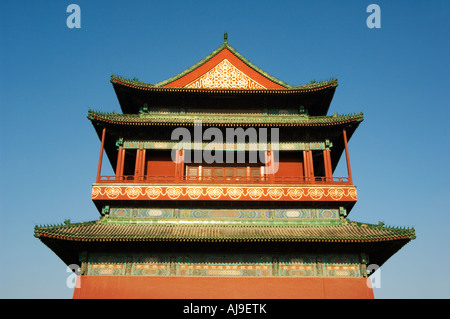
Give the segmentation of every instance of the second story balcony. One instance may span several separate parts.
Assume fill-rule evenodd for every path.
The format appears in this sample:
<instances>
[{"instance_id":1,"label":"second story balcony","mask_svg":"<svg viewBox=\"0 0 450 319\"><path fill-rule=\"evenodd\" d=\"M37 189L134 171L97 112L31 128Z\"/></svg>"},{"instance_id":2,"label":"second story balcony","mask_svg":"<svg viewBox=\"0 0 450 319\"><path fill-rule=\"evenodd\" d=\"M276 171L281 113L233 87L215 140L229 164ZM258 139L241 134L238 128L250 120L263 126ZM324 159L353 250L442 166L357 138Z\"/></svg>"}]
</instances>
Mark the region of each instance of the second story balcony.
<instances>
[{"instance_id":1,"label":"second story balcony","mask_svg":"<svg viewBox=\"0 0 450 319\"><path fill-rule=\"evenodd\" d=\"M338 201L353 203L357 201L356 188L353 184L347 153L348 177L337 177L332 175L337 163L337 157L332 161L328 147L274 152L269 150L262 151L256 161L248 160L250 153L243 157L246 160L224 161L197 161L195 156L182 149L173 152L167 149L131 148L118 147L116 154L112 154L117 160L111 162L115 166L114 175L101 175L102 151L100 156L96 182L93 186L92 197L93 201L126 200L202 200L285 201ZM239 153L233 153L238 158Z\"/></svg>"},{"instance_id":2,"label":"second story balcony","mask_svg":"<svg viewBox=\"0 0 450 319\"><path fill-rule=\"evenodd\" d=\"M207 200L219 200L270 201L330 201L357 202L356 186L350 184L346 178L325 178L315 177L313 181L303 177L287 177L263 176L258 178L254 177L234 177L226 178L200 177L185 176L176 178L172 176L141 176L137 178L133 176L101 176L100 181L93 185L92 196L93 201L126 200Z\"/></svg>"},{"instance_id":3,"label":"second story balcony","mask_svg":"<svg viewBox=\"0 0 450 319\"><path fill-rule=\"evenodd\" d=\"M310 184L337 185L352 185L351 177L333 177L333 170L329 150L318 151L288 152L279 152L275 158L273 152L268 151L262 161L257 162L231 163L195 163L185 161L184 152L178 151L176 158L172 158L170 151L155 151L142 149L134 150L119 149L117 159L115 174L111 175L98 174L96 183L115 183L154 184L202 184L271 185L305 185Z\"/></svg>"},{"instance_id":4,"label":"second story balcony","mask_svg":"<svg viewBox=\"0 0 450 319\"><path fill-rule=\"evenodd\" d=\"M310 177L300 176L281 176L271 175L249 176L185 176L163 175L146 175L142 176L128 175L123 175L119 176L115 175L101 175L97 183L126 183L149 184L203 184L220 185L224 184L235 185L300 185L312 184L333 185L350 185L348 177L320 177L316 176Z\"/></svg>"},{"instance_id":5,"label":"second story balcony","mask_svg":"<svg viewBox=\"0 0 450 319\"><path fill-rule=\"evenodd\" d=\"M353 203L357 200L356 193L356 188L347 177L319 176L312 174L314 170L308 170L309 166L304 167L301 162L280 162L277 170L268 174L264 173L270 170L270 166L251 165L243 164L234 166L197 165L178 163L178 165L169 161L155 161L146 161L146 166L139 165L135 167L135 174L131 175L120 174L122 170L118 170L119 174L113 175L98 175L97 183L93 186L92 199L96 201L123 200L203 200L286 201L343 201ZM158 172L169 174L154 174Z\"/></svg>"}]
</instances>

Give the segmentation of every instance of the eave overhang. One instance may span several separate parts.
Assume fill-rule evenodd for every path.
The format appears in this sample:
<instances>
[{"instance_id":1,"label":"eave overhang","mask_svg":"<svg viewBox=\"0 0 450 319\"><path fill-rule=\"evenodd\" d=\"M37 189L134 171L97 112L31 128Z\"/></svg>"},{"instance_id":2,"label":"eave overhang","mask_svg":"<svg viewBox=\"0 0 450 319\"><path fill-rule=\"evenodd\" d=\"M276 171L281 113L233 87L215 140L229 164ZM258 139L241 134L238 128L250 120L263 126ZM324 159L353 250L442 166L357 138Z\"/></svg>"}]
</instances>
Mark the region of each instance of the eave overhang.
<instances>
[{"instance_id":1,"label":"eave overhang","mask_svg":"<svg viewBox=\"0 0 450 319\"><path fill-rule=\"evenodd\" d=\"M127 114L107 113L97 112L90 110L87 118L94 122L101 122L107 124L111 124L133 126L158 125L173 125L180 126L189 125L189 126L201 124L211 126L259 126L302 127L335 126L353 123L355 124L363 121L363 113L344 115L322 116L288 115L241 114L219 113L185 113L181 114L177 113L171 114L161 113Z\"/></svg>"},{"instance_id":2,"label":"eave overhang","mask_svg":"<svg viewBox=\"0 0 450 319\"><path fill-rule=\"evenodd\" d=\"M104 249L119 250L132 244L135 249L164 244L170 246L188 245L197 248L214 246L219 248L222 242L225 246L234 245L240 247L265 244L267 249L276 244L279 249L297 249L301 250L313 248L326 251L336 249L337 245L341 249L357 252L364 252L369 254L371 263L375 263L380 266L397 251L416 236L414 229L403 229L353 222L345 220L339 225L298 225L287 223L283 225L272 225L265 223L238 223L222 224L206 223L188 224L180 221L176 223L158 222L143 222L113 223L99 220L91 222L51 226L35 227L35 236L42 241L67 263L76 263L80 251L99 248Z\"/></svg>"},{"instance_id":3,"label":"eave overhang","mask_svg":"<svg viewBox=\"0 0 450 319\"><path fill-rule=\"evenodd\" d=\"M143 105L147 104L152 107L165 100L170 101L172 105L183 105L187 100L192 99L208 104L209 101L219 98L246 98L252 105L252 101L256 104L265 99L284 97L284 102L297 107L302 106L309 111L311 115L326 115L338 83L336 78L320 82L313 81L308 84L294 86L279 80L256 66L240 54L225 41L221 46L199 62L179 74L157 84L151 84L134 79L130 79L116 75L112 75L110 80L118 97L123 113L128 114L136 114ZM229 62L240 72L250 80L258 84L253 88L237 87L232 85L220 87L206 85L193 88L191 85L193 81L200 79L225 60Z\"/></svg>"},{"instance_id":4,"label":"eave overhang","mask_svg":"<svg viewBox=\"0 0 450 319\"><path fill-rule=\"evenodd\" d=\"M89 111L88 118L92 123L100 140L102 135L102 129L106 127L106 133L105 150L112 167L116 168L117 152L116 142L118 138L125 138L129 136L134 139L151 135L147 133L159 126L162 130L171 130L176 127L193 127L199 120L204 127L217 127L221 128L232 127L261 127L287 129L303 130L312 136L323 137L330 140L333 145L331 155L333 171L336 168L344 149L342 130L346 129L348 142L363 119L363 114L323 116L319 117L296 115L281 116L275 115L254 115L250 116L243 114L187 114L182 115L172 114L118 114Z\"/></svg>"}]
</instances>

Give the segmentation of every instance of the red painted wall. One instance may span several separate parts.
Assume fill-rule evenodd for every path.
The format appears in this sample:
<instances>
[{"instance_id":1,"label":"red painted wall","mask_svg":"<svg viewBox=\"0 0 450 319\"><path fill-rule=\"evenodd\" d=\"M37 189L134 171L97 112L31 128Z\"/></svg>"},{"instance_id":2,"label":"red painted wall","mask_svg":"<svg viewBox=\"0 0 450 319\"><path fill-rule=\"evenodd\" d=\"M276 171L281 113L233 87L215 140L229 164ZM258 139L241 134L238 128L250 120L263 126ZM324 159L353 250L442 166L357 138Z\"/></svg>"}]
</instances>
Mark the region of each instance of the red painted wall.
<instances>
[{"instance_id":1,"label":"red painted wall","mask_svg":"<svg viewBox=\"0 0 450 319\"><path fill-rule=\"evenodd\" d=\"M146 161L145 165L146 169L145 171L145 175L154 176L175 176L175 167L176 163L172 160L170 152L147 152L146 157Z\"/></svg>"},{"instance_id":2,"label":"red painted wall","mask_svg":"<svg viewBox=\"0 0 450 319\"><path fill-rule=\"evenodd\" d=\"M295 177L303 177L303 154L296 152L279 152L279 165L278 170L274 175L282 177L286 176Z\"/></svg>"},{"instance_id":3,"label":"red painted wall","mask_svg":"<svg viewBox=\"0 0 450 319\"><path fill-rule=\"evenodd\" d=\"M242 277L238 278L222 277L153 277L131 276L79 276L77 280L77 287L74 291L73 299L95 299L99 298L110 299L195 299L370 299L374 298L373 290L367 284L371 279L361 278L294 278L290 277L280 278L267 277L259 278Z\"/></svg>"}]
</instances>

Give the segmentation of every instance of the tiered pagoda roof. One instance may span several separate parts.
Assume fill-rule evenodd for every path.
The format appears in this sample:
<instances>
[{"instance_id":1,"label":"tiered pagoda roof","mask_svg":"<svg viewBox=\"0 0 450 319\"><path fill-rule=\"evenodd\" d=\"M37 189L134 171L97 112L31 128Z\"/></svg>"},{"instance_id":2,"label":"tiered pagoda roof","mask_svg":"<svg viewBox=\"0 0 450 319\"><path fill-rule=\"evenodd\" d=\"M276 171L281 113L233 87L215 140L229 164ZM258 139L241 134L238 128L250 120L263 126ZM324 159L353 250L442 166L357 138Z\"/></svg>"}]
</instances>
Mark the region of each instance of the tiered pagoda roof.
<instances>
[{"instance_id":1,"label":"tiered pagoda roof","mask_svg":"<svg viewBox=\"0 0 450 319\"><path fill-rule=\"evenodd\" d=\"M321 137L328 145L332 144L331 163L334 171L345 148L342 136L344 128L347 142L363 119L362 113L347 115L326 116L337 85L337 79L316 83L294 86L281 81L255 66L230 46L226 37L224 43L201 61L170 79L154 84L150 84L113 75L111 81L118 98L123 114L89 111L88 116L100 138L105 131L104 148L112 166L116 167L118 141L140 139L152 142L169 130L162 129L168 126L192 126L199 120L204 126L228 127L232 126L255 127L286 127L286 134L296 131L301 132L303 140L308 141ZM145 248L165 249L167 244L175 250L189 243L189 248L202 250L205 246L215 251L217 244L224 243L223 249L228 250L236 245L244 249L265 249L269 247L275 251L282 246L286 252L290 249L326 251L331 253L347 251L370 254L370 262L380 266L397 251L416 236L414 228L385 227L383 223L375 225L350 221L345 214L329 220L307 218L295 220L284 218L263 220L235 219L221 220L217 219L147 218L117 219L103 213L98 221L34 227L34 235L47 245L67 264L76 264L79 260L79 252L88 250L111 251ZM246 110L241 110L241 105L248 106ZM274 111L286 110L287 114ZM155 126L160 126L162 130L155 130ZM130 201L123 205L134 205ZM285 143L292 142L286 138Z\"/></svg>"},{"instance_id":2,"label":"tiered pagoda roof","mask_svg":"<svg viewBox=\"0 0 450 319\"><path fill-rule=\"evenodd\" d=\"M143 83L137 79L129 79L116 75L111 75L111 80L124 114L136 114L145 103L151 106L161 103L168 105L172 104L183 105L193 98L195 99L197 104L205 103L206 107L210 107L211 99L233 96L245 97L253 102L247 105L255 104L260 107L264 103L272 104L283 96L282 100L285 105L297 107L303 106L312 115L326 115L338 83L335 78L321 82L312 81L307 84L295 86L281 81L254 65L228 44L226 36L224 43L210 54L200 61L177 75L156 84Z\"/></svg>"},{"instance_id":3,"label":"tiered pagoda roof","mask_svg":"<svg viewBox=\"0 0 450 319\"><path fill-rule=\"evenodd\" d=\"M349 123L358 124L363 120L363 113L348 115L318 116L312 117L304 115L281 115L249 114L211 113L170 113L172 114L155 112L140 114L128 114L106 113L89 111L88 118L94 122L102 122L107 124L128 125L140 126L145 125L194 125L194 121L201 121L203 125L208 125L231 126L237 125L244 126L253 126L257 125L262 126L297 126L308 127L341 125Z\"/></svg>"},{"instance_id":4,"label":"tiered pagoda roof","mask_svg":"<svg viewBox=\"0 0 450 319\"><path fill-rule=\"evenodd\" d=\"M284 84L284 87L274 88L259 88L244 90L230 87L230 88L221 87L215 88L200 88L178 87L164 86L159 83L157 84L151 84L139 81L138 79L130 79L117 75L111 75L111 83L140 90L149 91L187 92L211 92L211 90L225 94L230 93L234 94L238 93L245 94L256 94L260 93L277 94L284 94L305 93L314 92L337 86L338 82L336 78L318 82L312 81L311 83L295 86ZM166 83L168 80L160 83Z\"/></svg>"},{"instance_id":5,"label":"tiered pagoda roof","mask_svg":"<svg viewBox=\"0 0 450 319\"><path fill-rule=\"evenodd\" d=\"M153 240L164 241L172 240L177 241L295 241L306 242L310 241L321 242L370 242L389 241L415 238L414 229L401 229L363 223L352 222L346 219L334 223L330 222L321 225L287 222L272 222L244 221L228 222L175 221L171 222L165 221L123 221L117 222L105 219L96 221L64 225L36 227L35 234L39 237L57 238L65 240L84 241L149 241Z\"/></svg>"},{"instance_id":6,"label":"tiered pagoda roof","mask_svg":"<svg viewBox=\"0 0 450 319\"><path fill-rule=\"evenodd\" d=\"M185 220L175 220L170 221L156 220L139 221L133 220L120 221L104 218L97 221L59 225L35 227L35 236L48 245L53 247L57 241L68 243L96 243L114 245L120 245L120 243L177 242L220 242L237 243L244 242L307 243L325 244L330 249L335 245L345 243L352 245L365 245L365 249L376 252L370 258L380 266L391 254L385 255L386 247L389 247L389 253L396 251L416 236L413 228L402 228L387 227L382 223L376 225L354 222L343 218L333 221L325 221L321 224L287 221L268 222L264 221L216 221L212 222ZM60 256L63 260L69 258L77 259L79 255L67 256L61 251Z\"/></svg>"}]
</instances>

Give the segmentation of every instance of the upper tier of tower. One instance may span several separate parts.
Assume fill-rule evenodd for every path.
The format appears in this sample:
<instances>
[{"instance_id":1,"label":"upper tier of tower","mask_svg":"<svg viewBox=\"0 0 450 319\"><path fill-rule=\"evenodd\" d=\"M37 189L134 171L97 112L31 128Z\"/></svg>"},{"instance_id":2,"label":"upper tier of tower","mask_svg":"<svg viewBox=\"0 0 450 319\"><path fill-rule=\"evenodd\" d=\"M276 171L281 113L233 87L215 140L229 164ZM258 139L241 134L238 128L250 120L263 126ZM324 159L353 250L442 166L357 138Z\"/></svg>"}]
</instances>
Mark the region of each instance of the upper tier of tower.
<instances>
[{"instance_id":1,"label":"upper tier of tower","mask_svg":"<svg viewBox=\"0 0 450 319\"><path fill-rule=\"evenodd\" d=\"M327 114L331 102L337 85L337 78L317 83L313 81L311 83L297 86L291 85L277 79L253 64L228 44L227 38L225 34L224 43L210 54L197 63L178 74L164 81L154 84L145 83L135 79L126 79L120 76L112 75L111 80L124 114L136 114L144 107L151 109L170 106L174 108L196 111L214 112L216 110L234 112L238 111L251 113L260 111L264 109L269 111L285 109L295 112L301 109L313 116L323 116Z\"/></svg>"}]
</instances>

